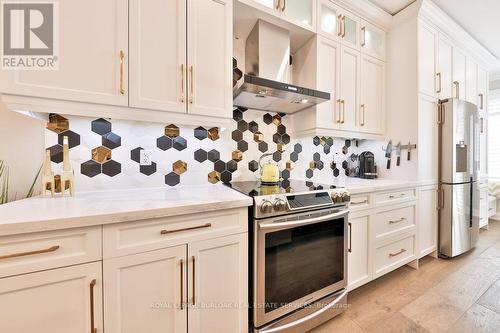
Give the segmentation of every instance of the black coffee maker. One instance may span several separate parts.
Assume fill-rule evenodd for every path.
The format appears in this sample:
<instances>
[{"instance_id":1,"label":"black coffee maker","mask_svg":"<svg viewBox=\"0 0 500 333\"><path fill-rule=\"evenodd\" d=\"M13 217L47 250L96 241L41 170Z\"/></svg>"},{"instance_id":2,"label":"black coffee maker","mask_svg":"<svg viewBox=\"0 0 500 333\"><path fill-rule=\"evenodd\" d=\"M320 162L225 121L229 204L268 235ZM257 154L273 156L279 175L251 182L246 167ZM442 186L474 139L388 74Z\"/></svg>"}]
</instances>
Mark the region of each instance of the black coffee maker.
<instances>
[{"instance_id":1,"label":"black coffee maker","mask_svg":"<svg viewBox=\"0 0 500 333\"><path fill-rule=\"evenodd\" d=\"M377 178L377 167L375 161L374 155L372 152L366 151L359 155L359 176L360 178L369 179L373 179Z\"/></svg>"}]
</instances>

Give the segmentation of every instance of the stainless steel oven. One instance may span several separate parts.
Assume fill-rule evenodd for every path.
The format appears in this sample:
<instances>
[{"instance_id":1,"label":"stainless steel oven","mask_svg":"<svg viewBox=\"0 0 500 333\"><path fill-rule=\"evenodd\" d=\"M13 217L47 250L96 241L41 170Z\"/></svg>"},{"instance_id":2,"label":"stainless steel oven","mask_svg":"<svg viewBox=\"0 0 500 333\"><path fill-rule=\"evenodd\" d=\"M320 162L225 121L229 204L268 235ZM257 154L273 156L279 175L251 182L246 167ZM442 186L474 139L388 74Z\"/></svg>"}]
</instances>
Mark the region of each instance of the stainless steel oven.
<instances>
[{"instance_id":1,"label":"stainless steel oven","mask_svg":"<svg viewBox=\"0 0 500 333\"><path fill-rule=\"evenodd\" d=\"M260 327L286 315L301 309L306 306L347 287L347 256L348 210L345 206L341 206L257 220L254 221L254 246L253 293L254 305L253 309L254 327ZM329 305L345 297L347 293L339 293L338 300L334 299L329 301ZM287 327L293 326L294 322L288 321ZM310 310L309 317L313 317L315 312ZM303 321L303 317L299 317L296 324ZM276 329L268 332L275 332L282 331ZM323 312L316 311L318 315Z\"/></svg>"}]
</instances>

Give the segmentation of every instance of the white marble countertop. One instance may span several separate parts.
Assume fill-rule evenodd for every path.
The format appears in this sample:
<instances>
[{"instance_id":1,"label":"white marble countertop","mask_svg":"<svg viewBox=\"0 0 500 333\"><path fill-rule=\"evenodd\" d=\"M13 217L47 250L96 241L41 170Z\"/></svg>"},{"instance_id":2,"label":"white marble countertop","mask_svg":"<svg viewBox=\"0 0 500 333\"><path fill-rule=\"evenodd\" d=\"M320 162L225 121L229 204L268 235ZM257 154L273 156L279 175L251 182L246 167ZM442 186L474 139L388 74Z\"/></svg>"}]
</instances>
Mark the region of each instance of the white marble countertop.
<instances>
[{"instance_id":1,"label":"white marble countertop","mask_svg":"<svg viewBox=\"0 0 500 333\"><path fill-rule=\"evenodd\" d=\"M351 193L349 194L355 194L372 192L381 191L388 191L398 189L400 188L417 187L436 184L436 181L427 181L405 180L376 179L371 180L367 179L353 178L347 178L347 179L333 183L339 187L343 187Z\"/></svg>"},{"instance_id":2,"label":"white marble countertop","mask_svg":"<svg viewBox=\"0 0 500 333\"><path fill-rule=\"evenodd\" d=\"M254 203L251 198L235 191L223 185L204 185L202 186L180 186L173 188L154 188L77 193L74 197L45 198L39 197L17 201L0 206L0 236L42 231L113 223L204 212L250 206Z\"/></svg>"}]
</instances>

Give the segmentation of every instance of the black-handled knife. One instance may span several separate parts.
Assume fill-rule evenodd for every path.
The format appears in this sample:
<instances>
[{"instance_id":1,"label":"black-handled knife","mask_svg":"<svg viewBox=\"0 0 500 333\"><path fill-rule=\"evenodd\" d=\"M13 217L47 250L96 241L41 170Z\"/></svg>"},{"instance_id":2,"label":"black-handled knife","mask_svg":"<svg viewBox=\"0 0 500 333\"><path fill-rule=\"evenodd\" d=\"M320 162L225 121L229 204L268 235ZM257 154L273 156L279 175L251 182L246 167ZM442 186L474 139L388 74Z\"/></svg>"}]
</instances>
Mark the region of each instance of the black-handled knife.
<instances>
[{"instance_id":1,"label":"black-handled knife","mask_svg":"<svg viewBox=\"0 0 500 333\"><path fill-rule=\"evenodd\" d=\"M392 141L390 140L387 145L386 150L385 156L387 159L387 169L390 169L391 165L392 146Z\"/></svg>"},{"instance_id":2,"label":"black-handled knife","mask_svg":"<svg viewBox=\"0 0 500 333\"><path fill-rule=\"evenodd\" d=\"M398 142L398 143L395 148L396 150L396 154L397 158L396 165L399 166L400 166L401 158L401 142Z\"/></svg>"}]
</instances>

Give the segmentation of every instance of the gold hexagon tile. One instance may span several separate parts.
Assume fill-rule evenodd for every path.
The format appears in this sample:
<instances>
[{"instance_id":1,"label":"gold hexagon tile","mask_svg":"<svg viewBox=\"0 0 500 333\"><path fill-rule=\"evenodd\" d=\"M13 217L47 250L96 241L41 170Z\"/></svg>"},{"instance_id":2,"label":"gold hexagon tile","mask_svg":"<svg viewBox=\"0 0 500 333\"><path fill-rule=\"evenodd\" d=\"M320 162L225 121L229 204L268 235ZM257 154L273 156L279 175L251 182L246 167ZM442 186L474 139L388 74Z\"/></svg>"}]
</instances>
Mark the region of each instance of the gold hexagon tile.
<instances>
[{"instance_id":1,"label":"gold hexagon tile","mask_svg":"<svg viewBox=\"0 0 500 333\"><path fill-rule=\"evenodd\" d=\"M290 171L294 169L294 162L290 160L289 159L286 163L286 169Z\"/></svg>"},{"instance_id":2,"label":"gold hexagon tile","mask_svg":"<svg viewBox=\"0 0 500 333\"><path fill-rule=\"evenodd\" d=\"M290 186L286 188L286 192L289 193L290 193L294 192L292 186L291 188Z\"/></svg>"},{"instance_id":3,"label":"gold hexagon tile","mask_svg":"<svg viewBox=\"0 0 500 333\"><path fill-rule=\"evenodd\" d=\"M232 159L239 162L240 161L243 159L243 153L241 151L237 150L236 150L232 152Z\"/></svg>"},{"instance_id":4,"label":"gold hexagon tile","mask_svg":"<svg viewBox=\"0 0 500 333\"><path fill-rule=\"evenodd\" d=\"M285 148L285 145L283 144L277 144L277 150L280 152L284 152Z\"/></svg>"},{"instance_id":5,"label":"gold hexagon tile","mask_svg":"<svg viewBox=\"0 0 500 333\"><path fill-rule=\"evenodd\" d=\"M66 118L58 114L50 114L49 116L49 120L46 125L47 129L56 133L60 133L69 129L69 120Z\"/></svg>"},{"instance_id":6,"label":"gold hexagon tile","mask_svg":"<svg viewBox=\"0 0 500 333\"><path fill-rule=\"evenodd\" d=\"M173 172L177 174L178 175L180 175L187 171L187 163L181 160L177 160L179 161L174 162L172 166L173 170Z\"/></svg>"},{"instance_id":7,"label":"gold hexagon tile","mask_svg":"<svg viewBox=\"0 0 500 333\"><path fill-rule=\"evenodd\" d=\"M99 146L99 147L93 149L92 152L92 159L97 162L102 163L106 162L110 160L111 160L112 154L111 150L103 146Z\"/></svg>"},{"instance_id":8,"label":"gold hexagon tile","mask_svg":"<svg viewBox=\"0 0 500 333\"><path fill-rule=\"evenodd\" d=\"M320 145L324 146L326 144L327 138L323 136L323 137L320 138Z\"/></svg>"},{"instance_id":9,"label":"gold hexagon tile","mask_svg":"<svg viewBox=\"0 0 500 333\"><path fill-rule=\"evenodd\" d=\"M279 115L274 115L272 119L272 122L277 126L281 124L281 116Z\"/></svg>"},{"instance_id":10,"label":"gold hexagon tile","mask_svg":"<svg viewBox=\"0 0 500 333\"><path fill-rule=\"evenodd\" d=\"M208 174L208 181L213 184L214 184L220 181L220 173L216 171L213 171Z\"/></svg>"},{"instance_id":11,"label":"gold hexagon tile","mask_svg":"<svg viewBox=\"0 0 500 333\"><path fill-rule=\"evenodd\" d=\"M309 166L309 168L314 170L316 167L316 162L314 161L310 161Z\"/></svg>"},{"instance_id":12,"label":"gold hexagon tile","mask_svg":"<svg viewBox=\"0 0 500 333\"><path fill-rule=\"evenodd\" d=\"M179 129L176 125L172 124L171 124L165 127L165 136L172 138L175 138L179 136L180 134Z\"/></svg>"},{"instance_id":13,"label":"gold hexagon tile","mask_svg":"<svg viewBox=\"0 0 500 333\"><path fill-rule=\"evenodd\" d=\"M219 129L216 127L212 128L211 127L208 131L208 136L210 140L215 141L219 139L220 138L219 133Z\"/></svg>"},{"instance_id":14,"label":"gold hexagon tile","mask_svg":"<svg viewBox=\"0 0 500 333\"><path fill-rule=\"evenodd\" d=\"M254 133L253 137L255 142L259 143L263 141L264 139L264 134L258 131Z\"/></svg>"}]
</instances>

